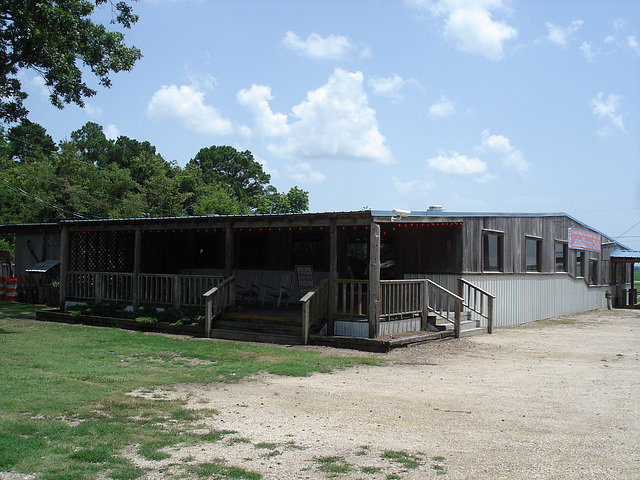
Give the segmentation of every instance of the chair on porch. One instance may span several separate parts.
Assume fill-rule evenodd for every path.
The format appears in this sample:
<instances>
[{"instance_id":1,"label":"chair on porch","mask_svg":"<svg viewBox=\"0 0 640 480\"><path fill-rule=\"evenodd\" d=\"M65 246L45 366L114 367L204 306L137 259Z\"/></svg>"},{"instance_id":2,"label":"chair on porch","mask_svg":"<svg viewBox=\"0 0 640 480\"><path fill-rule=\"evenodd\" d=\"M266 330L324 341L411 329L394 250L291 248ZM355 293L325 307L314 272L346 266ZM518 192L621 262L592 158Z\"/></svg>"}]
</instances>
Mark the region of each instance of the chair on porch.
<instances>
[{"instance_id":1,"label":"chair on porch","mask_svg":"<svg viewBox=\"0 0 640 480\"><path fill-rule=\"evenodd\" d=\"M246 303L257 303L261 289L263 270L248 270L244 283L236 283L236 300Z\"/></svg>"},{"instance_id":2,"label":"chair on porch","mask_svg":"<svg viewBox=\"0 0 640 480\"><path fill-rule=\"evenodd\" d=\"M288 309L294 275L294 271L281 272L280 282L278 287L265 286L265 291L262 302L263 307L267 301L273 302L273 305L279 308L283 302Z\"/></svg>"}]
</instances>

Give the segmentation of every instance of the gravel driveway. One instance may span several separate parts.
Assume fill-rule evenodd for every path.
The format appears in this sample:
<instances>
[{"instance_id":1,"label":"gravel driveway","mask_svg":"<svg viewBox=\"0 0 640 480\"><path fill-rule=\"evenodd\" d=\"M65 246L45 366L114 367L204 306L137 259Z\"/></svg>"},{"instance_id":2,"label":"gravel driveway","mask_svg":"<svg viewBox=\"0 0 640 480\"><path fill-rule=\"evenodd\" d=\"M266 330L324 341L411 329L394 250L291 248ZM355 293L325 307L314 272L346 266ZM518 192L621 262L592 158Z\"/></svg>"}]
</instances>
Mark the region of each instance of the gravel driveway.
<instances>
[{"instance_id":1,"label":"gravel driveway","mask_svg":"<svg viewBox=\"0 0 640 480\"><path fill-rule=\"evenodd\" d=\"M399 350L381 356L391 361L382 367L360 367L330 374L318 374L305 378L262 376L235 385L187 386L153 395L187 399L190 408L217 410L201 427L238 431L218 444L171 450L172 458L153 464L131 454L141 466L155 468L145 479L177 478L180 464L226 459L227 464L262 474L264 480L303 479L545 479L640 479L640 310L605 310L496 330L494 334L432 343ZM350 354L354 352L317 348L331 353Z\"/></svg>"}]
</instances>

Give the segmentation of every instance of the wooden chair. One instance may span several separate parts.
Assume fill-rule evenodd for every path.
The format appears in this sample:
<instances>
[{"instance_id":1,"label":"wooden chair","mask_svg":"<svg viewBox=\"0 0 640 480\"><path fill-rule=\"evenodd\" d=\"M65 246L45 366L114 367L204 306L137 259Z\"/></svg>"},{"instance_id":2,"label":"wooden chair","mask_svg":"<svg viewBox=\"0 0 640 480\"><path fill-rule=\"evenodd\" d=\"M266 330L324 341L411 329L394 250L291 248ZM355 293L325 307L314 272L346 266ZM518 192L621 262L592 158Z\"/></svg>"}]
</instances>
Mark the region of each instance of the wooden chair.
<instances>
[{"instance_id":1,"label":"wooden chair","mask_svg":"<svg viewBox=\"0 0 640 480\"><path fill-rule=\"evenodd\" d=\"M279 308L281 303L285 302L285 308L288 308L289 304L293 280L294 276L294 272L287 272L281 272L280 282L278 287L265 286L265 291L262 302L263 307L266 301L272 301L275 306Z\"/></svg>"},{"instance_id":2,"label":"wooden chair","mask_svg":"<svg viewBox=\"0 0 640 480\"><path fill-rule=\"evenodd\" d=\"M248 270L246 279L243 284L236 283L236 300L247 303L258 302L262 281L263 271L253 270Z\"/></svg>"}]
</instances>

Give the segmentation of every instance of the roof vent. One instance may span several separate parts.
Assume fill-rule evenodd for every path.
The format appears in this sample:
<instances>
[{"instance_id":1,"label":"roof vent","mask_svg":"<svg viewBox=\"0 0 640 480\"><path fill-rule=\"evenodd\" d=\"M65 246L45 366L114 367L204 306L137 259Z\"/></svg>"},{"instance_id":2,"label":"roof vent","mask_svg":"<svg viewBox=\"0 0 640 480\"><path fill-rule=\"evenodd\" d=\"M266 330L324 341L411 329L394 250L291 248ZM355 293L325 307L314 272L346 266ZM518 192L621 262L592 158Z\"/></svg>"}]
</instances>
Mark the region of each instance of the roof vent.
<instances>
[{"instance_id":1,"label":"roof vent","mask_svg":"<svg viewBox=\"0 0 640 480\"><path fill-rule=\"evenodd\" d=\"M443 211L443 207L440 205L432 205L428 207L428 212L441 212Z\"/></svg>"}]
</instances>

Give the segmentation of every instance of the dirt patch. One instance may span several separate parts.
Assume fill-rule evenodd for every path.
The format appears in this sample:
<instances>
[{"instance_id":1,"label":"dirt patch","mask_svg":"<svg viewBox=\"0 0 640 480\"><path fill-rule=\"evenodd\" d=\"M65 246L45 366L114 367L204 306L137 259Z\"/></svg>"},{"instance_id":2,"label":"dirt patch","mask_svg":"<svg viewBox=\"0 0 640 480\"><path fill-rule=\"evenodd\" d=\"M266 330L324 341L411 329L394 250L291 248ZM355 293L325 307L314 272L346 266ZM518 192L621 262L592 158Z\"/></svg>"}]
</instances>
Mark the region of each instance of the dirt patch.
<instances>
[{"instance_id":1,"label":"dirt patch","mask_svg":"<svg viewBox=\"0 0 640 480\"><path fill-rule=\"evenodd\" d=\"M304 378L261 376L237 384L189 385L148 394L153 398L178 398L186 401L188 408L215 411L196 428L236 431L217 443L168 450L172 457L160 462L148 462L129 451L129 455L139 466L153 469L144 479L186 478L185 465L225 460L230 465L261 473L264 480L341 478L348 479L599 479L640 478L640 311L605 310L515 327L496 329L494 334L432 343L396 350L382 356L390 361L386 366L362 366L330 374L318 374ZM361 354L357 352L319 347L304 347L337 354Z\"/></svg>"}]
</instances>

